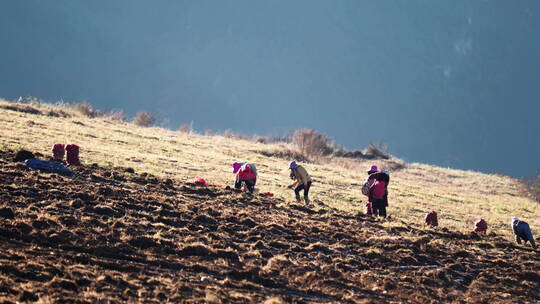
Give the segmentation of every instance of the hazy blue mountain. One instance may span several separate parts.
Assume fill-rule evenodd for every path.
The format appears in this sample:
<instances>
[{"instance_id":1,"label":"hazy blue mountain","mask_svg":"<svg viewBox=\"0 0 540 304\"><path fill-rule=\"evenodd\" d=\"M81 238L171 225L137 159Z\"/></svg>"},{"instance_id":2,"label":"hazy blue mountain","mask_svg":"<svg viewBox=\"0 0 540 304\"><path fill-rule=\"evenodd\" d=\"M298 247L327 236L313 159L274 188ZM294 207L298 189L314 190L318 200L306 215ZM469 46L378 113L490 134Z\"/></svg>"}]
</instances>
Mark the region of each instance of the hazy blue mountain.
<instances>
[{"instance_id":1,"label":"hazy blue mountain","mask_svg":"<svg viewBox=\"0 0 540 304\"><path fill-rule=\"evenodd\" d=\"M369 141L385 141L390 152L406 160L520 176L537 174L540 170L540 127L537 120L540 110L540 1L436 0L379 0L213 1L65 0L49 1L27 0L23 1L0 1L0 97L13 98L29 94L48 100L89 101L100 109L124 109L129 115L143 109L159 111L166 127L175 129L182 123L193 121L196 129L232 130L241 133L281 133L302 127L316 128L350 149L365 147Z\"/></svg>"}]
</instances>

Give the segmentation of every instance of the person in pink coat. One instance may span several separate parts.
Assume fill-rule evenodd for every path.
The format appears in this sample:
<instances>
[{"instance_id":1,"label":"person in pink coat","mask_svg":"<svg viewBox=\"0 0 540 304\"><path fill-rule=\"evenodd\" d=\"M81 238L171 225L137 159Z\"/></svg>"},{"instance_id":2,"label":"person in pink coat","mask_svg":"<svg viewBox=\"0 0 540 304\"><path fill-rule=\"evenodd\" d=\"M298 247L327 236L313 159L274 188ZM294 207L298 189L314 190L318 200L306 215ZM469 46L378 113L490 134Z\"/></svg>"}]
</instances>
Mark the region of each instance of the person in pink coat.
<instances>
[{"instance_id":1,"label":"person in pink coat","mask_svg":"<svg viewBox=\"0 0 540 304\"><path fill-rule=\"evenodd\" d=\"M385 218L387 216L386 209L387 204L386 189L386 182L380 180L376 180L374 184L371 186L369 196L369 202L371 203L373 215L378 216Z\"/></svg>"},{"instance_id":2,"label":"person in pink coat","mask_svg":"<svg viewBox=\"0 0 540 304\"><path fill-rule=\"evenodd\" d=\"M256 182L257 174L256 170L252 164L246 163L239 165L239 163L233 163L233 173L236 173L235 186L236 189L240 189L243 183L251 194L253 193Z\"/></svg>"}]
</instances>

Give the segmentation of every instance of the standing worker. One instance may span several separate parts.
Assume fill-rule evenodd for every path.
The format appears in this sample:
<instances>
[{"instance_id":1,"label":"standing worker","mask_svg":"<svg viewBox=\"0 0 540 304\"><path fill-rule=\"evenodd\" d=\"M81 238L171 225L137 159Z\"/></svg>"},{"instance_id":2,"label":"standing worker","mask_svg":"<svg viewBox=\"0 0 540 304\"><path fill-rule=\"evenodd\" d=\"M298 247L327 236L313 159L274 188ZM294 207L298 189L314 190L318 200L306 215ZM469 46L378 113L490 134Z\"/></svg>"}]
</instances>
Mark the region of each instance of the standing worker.
<instances>
[{"instance_id":1,"label":"standing worker","mask_svg":"<svg viewBox=\"0 0 540 304\"><path fill-rule=\"evenodd\" d=\"M377 178L374 184L371 186L369 194L369 201L371 205L373 215L378 216L385 218L387 217L386 209L388 202L386 188L387 183L380 178Z\"/></svg>"},{"instance_id":2,"label":"standing worker","mask_svg":"<svg viewBox=\"0 0 540 304\"><path fill-rule=\"evenodd\" d=\"M376 180L378 169L377 165L372 165L368 171L367 170L368 177L363 186L361 190L362 194L363 194L369 197L371 187L373 186ZM368 199L365 204L365 215L368 216L372 216L372 204Z\"/></svg>"},{"instance_id":3,"label":"standing worker","mask_svg":"<svg viewBox=\"0 0 540 304\"><path fill-rule=\"evenodd\" d=\"M310 204L309 195L309 190L311 186L312 182L311 178L305 169L294 161L292 161L289 166L289 168L291 171L290 177L296 181L292 184L287 187L293 189L295 193L297 203L301 201L300 192L302 190L304 190L304 200L306 204Z\"/></svg>"}]
</instances>

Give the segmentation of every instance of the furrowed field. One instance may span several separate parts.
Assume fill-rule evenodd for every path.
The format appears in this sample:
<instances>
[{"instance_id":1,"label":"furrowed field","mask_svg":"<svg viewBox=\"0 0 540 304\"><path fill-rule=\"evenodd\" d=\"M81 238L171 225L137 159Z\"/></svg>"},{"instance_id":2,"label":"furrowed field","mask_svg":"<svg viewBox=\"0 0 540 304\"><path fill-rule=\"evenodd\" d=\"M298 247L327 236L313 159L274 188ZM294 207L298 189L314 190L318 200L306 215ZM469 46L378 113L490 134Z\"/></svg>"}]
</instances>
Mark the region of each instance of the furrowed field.
<instances>
[{"instance_id":1,"label":"furrowed field","mask_svg":"<svg viewBox=\"0 0 540 304\"><path fill-rule=\"evenodd\" d=\"M332 157L303 163L314 180L312 192L313 207L293 202L294 195L286 186L290 184L287 154L295 148L286 143L267 144L221 136L205 136L151 127L142 127L105 117L90 118L69 107L44 104L19 104L0 102L0 243L0 298L6 302L67 303L160 303L177 302L200 303L291 303L331 302L338 303L440 303L536 303L540 285L540 258L538 250L514 244L509 224L511 216L521 217L530 224L537 237L540 232L539 204L528 197L526 187L518 180L503 176L448 169L394 159L373 161ZM73 143L80 146L83 166L75 168L72 176L30 171L22 163L13 161L14 151L25 148L48 159L53 143ZM372 163L391 171L388 219L383 221L362 216L365 199L360 193L366 170ZM253 196L227 188L233 184L229 165L236 160L256 163L259 174L257 186L260 192L272 192L275 197ZM471 235L474 220L481 217L487 220L489 227L486 236ZM438 211L440 227L423 227L423 214L432 210ZM197 187L192 182L200 176L210 182L210 187Z\"/></svg>"}]
</instances>

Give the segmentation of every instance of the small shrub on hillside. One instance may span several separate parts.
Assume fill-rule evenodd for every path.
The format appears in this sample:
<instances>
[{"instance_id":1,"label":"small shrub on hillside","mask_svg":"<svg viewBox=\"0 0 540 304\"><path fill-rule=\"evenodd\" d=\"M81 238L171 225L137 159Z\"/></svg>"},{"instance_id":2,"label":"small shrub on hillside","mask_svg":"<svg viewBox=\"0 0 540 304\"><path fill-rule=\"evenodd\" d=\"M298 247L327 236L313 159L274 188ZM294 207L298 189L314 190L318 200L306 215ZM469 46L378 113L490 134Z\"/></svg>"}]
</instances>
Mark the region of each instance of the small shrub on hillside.
<instances>
[{"instance_id":1,"label":"small shrub on hillside","mask_svg":"<svg viewBox=\"0 0 540 304\"><path fill-rule=\"evenodd\" d=\"M146 111L139 111L135 116L133 120L133 123L138 126L145 127L149 127L155 124L156 120L156 116Z\"/></svg>"},{"instance_id":2,"label":"small shrub on hillside","mask_svg":"<svg viewBox=\"0 0 540 304\"><path fill-rule=\"evenodd\" d=\"M223 132L223 136L227 138L240 139L248 140L247 139L249 138L245 136L234 132L228 129Z\"/></svg>"},{"instance_id":3,"label":"small shrub on hillside","mask_svg":"<svg viewBox=\"0 0 540 304\"><path fill-rule=\"evenodd\" d=\"M299 129L294 132L292 136L292 141L294 145L299 151L302 154L309 158L315 158L331 154L334 150L334 146L333 142L330 138L325 135L318 132L312 129Z\"/></svg>"},{"instance_id":4,"label":"small shrub on hillside","mask_svg":"<svg viewBox=\"0 0 540 304\"><path fill-rule=\"evenodd\" d=\"M194 129L193 128L193 122L188 123L190 124L186 123L182 124L179 128L178 131L182 133L190 134L193 133Z\"/></svg>"},{"instance_id":5,"label":"small shrub on hillside","mask_svg":"<svg viewBox=\"0 0 540 304\"><path fill-rule=\"evenodd\" d=\"M256 135L255 134L252 138L253 141L258 143L267 144L269 141L268 137L260 136Z\"/></svg>"},{"instance_id":6,"label":"small shrub on hillside","mask_svg":"<svg viewBox=\"0 0 540 304\"><path fill-rule=\"evenodd\" d=\"M70 114L65 111L61 109L48 109L45 113L47 116L54 117L70 118L71 116Z\"/></svg>"},{"instance_id":7,"label":"small shrub on hillside","mask_svg":"<svg viewBox=\"0 0 540 304\"><path fill-rule=\"evenodd\" d=\"M119 122L125 122L128 120L127 117L122 110L116 110L112 109L114 110L110 110L105 113L104 114L105 117L111 120Z\"/></svg>"},{"instance_id":8,"label":"small shrub on hillside","mask_svg":"<svg viewBox=\"0 0 540 304\"><path fill-rule=\"evenodd\" d=\"M91 104L86 101L82 101L73 105L73 109L78 112L87 117L92 118L103 116L102 112L94 108Z\"/></svg>"},{"instance_id":9,"label":"small shrub on hillside","mask_svg":"<svg viewBox=\"0 0 540 304\"><path fill-rule=\"evenodd\" d=\"M382 143L370 143L367 148L363 151L364 157L366 159L390 159L390 155L387 152L387 145L381 142Z\"/></svg>"}]
</instances>

